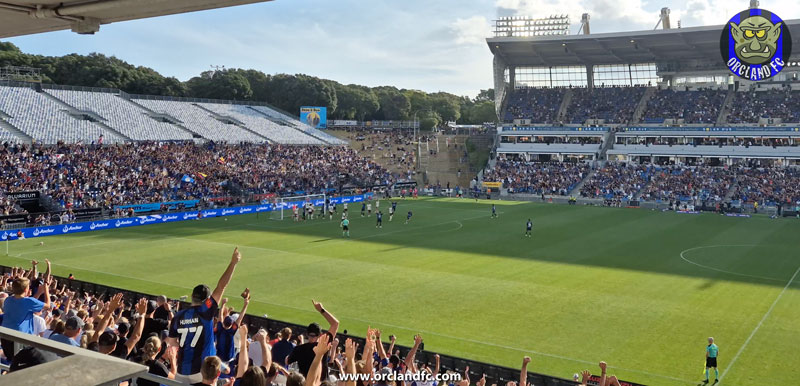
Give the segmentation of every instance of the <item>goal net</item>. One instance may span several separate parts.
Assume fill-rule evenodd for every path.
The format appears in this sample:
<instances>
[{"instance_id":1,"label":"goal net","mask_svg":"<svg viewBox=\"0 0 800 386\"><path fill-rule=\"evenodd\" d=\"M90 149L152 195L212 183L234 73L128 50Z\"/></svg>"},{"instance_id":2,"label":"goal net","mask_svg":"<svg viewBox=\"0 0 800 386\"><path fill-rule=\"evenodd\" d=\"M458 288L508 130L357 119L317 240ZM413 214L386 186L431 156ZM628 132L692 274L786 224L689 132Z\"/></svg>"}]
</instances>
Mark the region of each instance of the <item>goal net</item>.
<instances>
[{"instance_id":1,"label":"goal net","mask_svg":"<svg viewBox=\"0 0 800 386\"><path fill-rule=\"evenodd\" d=\"M270 213L270 220L276 220L291 219L296 206L298 215L302 218L305 209L309 206L313 206L315 218L322 215L328 209L325 208L326 196L325 194L316 194L314 195L309 195L285 197L275 198L273 201L274 208Z\"/></svg>"}]
</instances>

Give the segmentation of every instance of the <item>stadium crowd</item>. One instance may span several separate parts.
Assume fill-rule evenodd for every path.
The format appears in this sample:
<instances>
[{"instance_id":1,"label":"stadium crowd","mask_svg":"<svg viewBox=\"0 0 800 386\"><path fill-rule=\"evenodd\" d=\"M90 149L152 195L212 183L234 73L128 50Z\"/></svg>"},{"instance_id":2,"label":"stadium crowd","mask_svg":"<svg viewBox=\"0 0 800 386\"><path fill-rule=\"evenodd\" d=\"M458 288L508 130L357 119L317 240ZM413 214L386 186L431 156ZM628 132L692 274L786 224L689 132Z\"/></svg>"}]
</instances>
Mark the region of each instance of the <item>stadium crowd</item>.
<instances>
[{"instance_id":1,"label":"stadium crowd","mask_svg":"<svg viewBox=\"0 0 800 386\"><path fill-rule=\"evenodd\" d=\"M695 166L691 167L676 165L656 167L649 183L642 193L642 199L649 200L710 200L718 202L723 200L731 186L735 177L727 168L703 166Z\"/></svg>"},{"instance_id":2,"label":"stadium crowd","mask_svg":"<svg viewBox=\"0 0 800 386\"><path fill-rule=\"evenodd\" d=\"M518 88L513 90L508 98L507 108L503 118L504 122L511 122L515 119L526 119L533 123L555 123L559 109L561 105L564 92L564 88Z\"/></svg>"},{"instance_id":3,"label":"stadium crowd","mask_svg":"<svg viewBox=\"0 0 800 386\"><path fill-rule=\"evenodd\" d=\"M251 294L246 287L242 293L243 307L236 313L224 296L242 256L237 247L213 290L205 284L198 284L192 291L190 304L181 308L180 303L159 295L154 301L143 298L125 299L122 292L108 297L96 294L74 292L51 275L51 264L47 259L45 272L39 271L39 261L32 260L30 269L15 267L0 279L0 323L2 327L144 365L150 374L190 385L263 386L271 385L302 386L337 385L341 386L372 385L400 386L404 382L386 379L389 374L425 374L431 378L421 383L431 385L468 386L472 384L468 365L462 372L446 371L446 377L436 378L442 371L439 354L433 354L433 365L417 360L416 356L423 346L423 337L415 334L413 345L403 358L393 335L384 343L380 329L368 328L361 352L353 339L339 335L339 320L319 302L312 300L312 306L327 322L328 328L324 331L318 323L311 323L302 336L285 327L273 338L263 328L251 333L245 320ZM10 366L10 372L20 371L58 359L57 355L36 347L24 347L6 339L1 339L0 359ZM524 356L520 370L519 383L510 380L506 386L526 386L531 357ZM605 362L600 362L600 384L620 386L617 377L607 375ZM581 386L586 386L593 377L590 371L583 370ZM139 378L136 385L157 386L160 382ZM473 383L477 386L486 386L486 374ZM356 374L367 376L368 380L344 379Z\"/></svg>"},{"instance_id":4,"label":"stadium crowd","mask_svg":"<svg viewBox=\"0 0 800 386\"><path fill-rule=\"evenodd\" d=\"M618 199L631 199L646 185L650 168L646 165L631 165L624 163L608 162L586 181L582 187L580 192L582 197L595 198Z\"/></svg>"},{"instance_id":5,"label":"stadium crowd","mask_svg":"<svg viewBox=\"0 0 800 386\"><path fill-rule=\"evenodd\" d=\"M770 203L793 206L800 202L800 170L796 168L780 168L765 166L742 168L738 170L731 198L745 202L757 202L762 205Z\"/></svg>"},{"instance_id":6,"label":"stadium crowd","mask_svg":"<svg viewBox=\"0 0 800 386\"><path fill-rule=\"evenodd\" d=\"M758 123L761 118L779 118L786 122L796 122L800 121L800 91L793 91L789 88L760 91L749 91L735 93L727 119L728 123L738 124L743 123Z\"/></svg>"},{"instance_id":7,"label":"stadium crowd","mask_svg":"<svg viewBox=\"0 0 800 386\"><path fill-rule=\"evenodd\" d=\"M546 194L557 195L567 195L584 177L590 170L588 165L584 163L552 162L528 162L505 159L498 159L494 168L490 169L484 173L483 180L488 181L500 182L512 193Z\"/></svg>"},{"instance_id":8,"label":"stadium crowd","mask_svg":"<svg viewBox=\"0 0 800 386\"><path fill-rule=\"evenodd\" d=\"M685 123L704 123L708 124L715 123L717 119L727 92L726 90L675 91L671 89L658 90L648 101L646 109L643 116L646 123L659 123L667 119L683 119Z\"/></svg>"},{"instance_id":9,"label":"stadium crowd","mask_svg":"<svg viewBox=\"0 0 800 386\"><path fill-rule=\"evenodd\" d=\"M645 91L645 87L596 87L591 89L583 88L572 88L572 98L567 109L567 119L570 123L581 124L585 123L587 119L603 119L607 123L626 123L631 120L634 112Z\"/></svg>"},{"instance_id":10,"label":"stadium crowd","mask_svg":"<svg viewBox=\"0 0 800 386\"><path fill-rule=\"evenodd\" d=\"M50 196L63 208L68 209L105 207L110 209L118 205L194 199L201 200L226 195L226 184L236 184L248 193L261 194L273 193L291 195L299 191L310 194L339 188L339 174L347 174L354 180L367 185L391 183L402 178L368 159L358 156L355 151L347 147L260 145L252 144L230 145L210 143L201 146L190 142L142 142L105 146L70 144L61 144L54 146L6 145L0 148L0 192L38 191ZM11 206L4 200L3 210Z\"/></svg>"}]
</instances>

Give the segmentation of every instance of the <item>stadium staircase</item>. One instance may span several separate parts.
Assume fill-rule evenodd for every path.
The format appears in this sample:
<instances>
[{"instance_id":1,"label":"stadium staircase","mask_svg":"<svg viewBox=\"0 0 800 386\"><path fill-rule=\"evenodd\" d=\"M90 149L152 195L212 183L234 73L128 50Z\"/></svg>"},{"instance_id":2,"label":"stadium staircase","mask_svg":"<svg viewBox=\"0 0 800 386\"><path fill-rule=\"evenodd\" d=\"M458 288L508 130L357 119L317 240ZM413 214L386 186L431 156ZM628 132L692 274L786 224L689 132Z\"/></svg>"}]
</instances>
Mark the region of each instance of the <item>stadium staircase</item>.
<instances>
[{"instance_id":1,"label":"stadium staircase","mask_svg":"<svg viewBox=\"0 0 800 386\"><path fill-rule=\"evenodd\" d=\"M304 135L310 136L320 141L325 144L330 145L334 145L321 136L319 136L309 131L309 132L304 131L297 127L293 124L287 121L274 118L261 111L250 106L245 106L250 110L254 112L259 116L275 123L282 126L288 127L297 131Z\"/></svg>"},{"instance_id":2,"label":"stadium staircase","mask_svg":"<svg viewBox=\"0 0 800 386\"><path fill-rule=\"evenodd\" d=\"M5 120L11 117L0 110L0 127L11 134L18 139L17 141L21 143L30 144L33 142L33 138L20 130L10 123Z\"/></svg>"},{"instance_id":3,"label":"stadium staircase","mask_svg":"<svg viewBox=\"0 0 800 386\"><path fill-rule=\"evenodd\" d=\"M606 163L602 161L595 164L595 167L586 174L579 183L575 185L571 191L569 192L569 196L573 196L577 197L580 196L580 192L585 183L591 179L600 169L602 169L605 164Z\"/></svg>"},{"instance_id":4,"label":"stadium staircase","mask_svg":"<svg viewBox=\"0 0 800 386\"><path fill-rule=\"evenodd\" d=\"M655 87L647 87L633 114L630 124L641 123L643 116L646 111L647 105L649 101L656 92L657 88Z\"/></svg>"},{"instance_id":5,"label":"stadium staircase","mask_svg":"<svg viewBox=\"0 0 800 386\"><path fill-rule=\"evenodd\" d=\"M607 161L607 151L610 150L615 142L615 131L612 129L605 138L600 151L598 159L602 161Z\"/></svg>"},{"instance_id":6,"label":"stadium staircase","mask_svg":"<svg viewBox=\"0 0 800 386\"><path fill-rule=\"evenodd\" d=\"M200 134L183 125L180 121L172 117L165 114L159 113L150 109L143 105L136 102L130 98L130 95L124 92L120 91L119 97L141 109L145 111L152 117L162 117L169 116L169 123L190 134L193 138L198 139L206 139Z\"/></svg>"},{"instance_id":7,"label":"stadium staircase","mask_svg":"<svg viewBox=\"0 0 800 386\"><path fill-rule=\"evenodd\" d=\"M66 109L69 114L74 116L79 115L87 115L93 117L92 123L100 127L111 134L109 137L116 136L126 142L132 142L131 138L105 124L99 121L103 118L99 114L89 111L82 111L41 89L40 93Z\"/></svg>"},{"instance_id":8,"label":"stadium staircase","mask_svg":"<svg viewBox=\"0 0 800 386\"><path fill-rule=\"evenodd\" d=\"M218 120L225 122L229 122L234 124L238 127L256 136L257 136L270 143L273 143L273 141L266 137L250 129L243 123L231 117L221 115L197 103L193 103L193 105L205 111L213 117Z\"/></svg>"},{"instance_id":9,"label":"stadium staircase","mask_svg":"<svg viewBox=\"0 0 800 386\"><path fill-rule=\"evenodd\" d=\"M436 155L432 157L428 156L427 148L423 143L422 151L429 159L428 164L426 169L421 169L427 171L428 184L434 184L438 183L445 187L449 182L451 188L458 186L466 190L469 186L474 174L469 172L469 168L468 157L465 157L466 146L465 143L468 136L462 135L440 135L438 138L438 150ZM430 150L437 150L437 141L429 141ZM457 175L460 168L461 176ZM450 146L446 146L449 139Z\"/></svg>"},{"instance_id":10,"label":"stadium staircase","mask_svg":"<svg viewBox=\"0 0 800 386\"><path fill-rule=\"evenodd\" d=\"M730 106L734 96L736 92L732 89L729 89L725 99L720 110L719 116L716 121L717 126L723 125L727 120L727 118L730 112Z\"/></svg>"},{"instance_id":11,"label":"stadium staircase","mask_svg":"<svg viewBox=\"0 0 800 386\"><path fill-rule=\"evenodd\" d=\"M567 109L570 105L573 95L571 89L567 88L563 96L562 102L556 115L557 120L565 120L561 118L566 116Z\"/></svg>"}]
</instances>

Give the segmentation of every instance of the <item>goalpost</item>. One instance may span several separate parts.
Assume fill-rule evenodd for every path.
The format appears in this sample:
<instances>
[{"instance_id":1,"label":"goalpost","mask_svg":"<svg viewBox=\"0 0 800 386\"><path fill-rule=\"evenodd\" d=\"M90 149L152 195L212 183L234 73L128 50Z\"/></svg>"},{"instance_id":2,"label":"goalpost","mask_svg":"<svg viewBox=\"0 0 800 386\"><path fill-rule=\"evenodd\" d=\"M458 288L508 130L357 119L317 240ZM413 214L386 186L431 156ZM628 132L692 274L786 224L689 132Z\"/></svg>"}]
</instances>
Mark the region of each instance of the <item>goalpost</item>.
<instances>
[{"instance_id":1,"label":"goalpost","mask_svg":"<svg viewBox=\"0 0 800 386\"><path fill-rule=\"evenodd\" d=\"M311 195L294 196L274 198L272 202L273 209L270 213L270 220L282 220L286 218L291 218L292 216L294 206L297 206L298 210L298 215L302 217L303 212L308 204L314 205L314 216L321 216L325 213L327 213L327 208L325 204L327 196L324 194L313 194Z\"/></svg>"}]
</instances>

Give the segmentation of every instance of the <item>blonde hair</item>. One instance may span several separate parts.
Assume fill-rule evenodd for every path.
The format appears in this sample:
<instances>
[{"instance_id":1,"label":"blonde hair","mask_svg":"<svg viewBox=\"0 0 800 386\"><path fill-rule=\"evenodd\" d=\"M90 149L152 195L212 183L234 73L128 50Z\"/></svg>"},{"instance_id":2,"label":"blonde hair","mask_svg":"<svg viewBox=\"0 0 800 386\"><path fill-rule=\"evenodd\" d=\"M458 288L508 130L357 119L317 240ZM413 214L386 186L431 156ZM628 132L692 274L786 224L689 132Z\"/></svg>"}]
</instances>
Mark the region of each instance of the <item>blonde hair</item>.
<instances>
[{"instance_id":1,"label":"blonde hair","mask_svg":"<svg viewBox=\"0 0 800 386\"><path fill-rule=\"evenodd\" d=\"M157 336L152 336L146 340L142 349L143 353L142 358L142 364L149 360L154 359L161 349L161 341Z\"/></svg>"},{"instance_id":2,"label":"blonde hair","mask_svg":"<svg viewBox=\"0 0 800 386\"><path fill-rule=\"evenodd\" d=\"M209 356L204 359L201 368L200 372L204 381L207 380L213 380L217 378L221 370L222 363L220 358L216 356Z\"/></svg>"},{"instance_id":3,"label":"blonde hair","mask_svg":"<svg viewBox=\"0 0 800 386\"><path fill-rule=\"evenodd\" d=\"M30 283L29 279L25 278L18 278L12 282L12 294L16 296L23 296L29 287Z\"/></svg>"}]
</instances>

